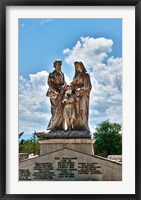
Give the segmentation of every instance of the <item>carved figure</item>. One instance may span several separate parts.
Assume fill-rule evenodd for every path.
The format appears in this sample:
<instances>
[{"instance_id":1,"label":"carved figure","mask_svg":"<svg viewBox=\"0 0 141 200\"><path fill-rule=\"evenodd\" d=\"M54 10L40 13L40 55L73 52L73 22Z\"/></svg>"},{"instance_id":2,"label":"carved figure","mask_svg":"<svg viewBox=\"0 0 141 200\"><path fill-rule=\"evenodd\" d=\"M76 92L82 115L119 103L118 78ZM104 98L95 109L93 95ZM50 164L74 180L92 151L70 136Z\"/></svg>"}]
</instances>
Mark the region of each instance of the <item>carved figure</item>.
<instances>
[{"instance_id":1,"label":"carved figure","mask_svg":"<svg viewBox=\"0 0 141 200\"><path fill-rule=\"evenodd\" d=\"M79 130L89 130L88 122L89 108L89 100L90 92L92 87L89 74L87 72L85 68L85 67L82 62L80 62L76 61L75 63L74 61L75 70L75 74L72 83L71 83L75 89L75 93L77 97L76 108L77 117L76 118L76 129Z\"/></svg>"},{"instance_id":2,"label":"carved figure","mask_svg":"<svg viewBox=\"0 0 141 200\"><path fill-rule=\"evenodd\" d=\"M55 70L51 73L49 73L48 82L49 89L48 90L46 96L50 97L51 107L51 112L52 116L49 122L47 129L50 130L54 129L59 130L57 129L61 130L64 129L64 120L62 114L63 108L62 99L64 95L66 85L64 75L61 70L62 61L58 60L57 59L54 63L54 66Z\"/></svg>"},{"instance_id":3,"label":"carved figure","mask_svg":"<svg viewBox=\"0 0 141 200\"><path fill-rule=\"evenodd\" d=\"M67 130L71 130L75 129L75 122L76 116L75 111L76 113L75 108L75 96L76 96L72 91L72 87L71 85L67 85L66 87L66 91L62 101L63 105L64 103L63 112L63 117L65 121L66 119L67 129Z\"/></svg>"}]
</instances>

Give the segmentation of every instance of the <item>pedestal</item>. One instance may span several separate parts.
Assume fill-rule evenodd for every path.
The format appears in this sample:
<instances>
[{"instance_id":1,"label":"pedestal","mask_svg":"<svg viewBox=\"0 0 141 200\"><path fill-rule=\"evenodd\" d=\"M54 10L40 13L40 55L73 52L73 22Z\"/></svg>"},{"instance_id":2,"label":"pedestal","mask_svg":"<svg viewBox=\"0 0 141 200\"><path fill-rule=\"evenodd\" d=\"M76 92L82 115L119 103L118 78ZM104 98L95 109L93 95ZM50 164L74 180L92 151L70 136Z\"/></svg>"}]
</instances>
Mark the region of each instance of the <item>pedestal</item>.
<instances>
[{"instance_id":1,"label":"pedestal","mask_svg":"<svg viewBox=\"0 0 141 200\"><path fill-rule=\"evenodd\" d=\"M40 144L40 156L30 159L24 160L19 163L19 180L24 181L22 180L35 181L103 181L113 181L117 180L118 181L122 179L122 167L120 163L113 162L107 159L94 155L93 145L95 140L88 138L90 136L89 133L84 132L78 132L84 138L68 138L67 134L63 132L59 133L59 137L64 137L64 139L58 137L56 133L54 140L52 134L41 133L37 135L40 136L39 142ZM70 132L69 135L72 137L78 137L78 134Z\"/></svg>"},{"instance_id":2,"label":"pedestal","mask_svg":"<svg viewBox=\"0 0 141 200\"><path fill-rule=\"evenodd\" d=\"M40 155L44 155L50 153L55 152L59 150L65 149L69 149L74 151L79 152L90 155L94 155L93 145L95 140L91 139L50 139L48 140L39 140L40 146Z\"/></svg>"}]
</instances>

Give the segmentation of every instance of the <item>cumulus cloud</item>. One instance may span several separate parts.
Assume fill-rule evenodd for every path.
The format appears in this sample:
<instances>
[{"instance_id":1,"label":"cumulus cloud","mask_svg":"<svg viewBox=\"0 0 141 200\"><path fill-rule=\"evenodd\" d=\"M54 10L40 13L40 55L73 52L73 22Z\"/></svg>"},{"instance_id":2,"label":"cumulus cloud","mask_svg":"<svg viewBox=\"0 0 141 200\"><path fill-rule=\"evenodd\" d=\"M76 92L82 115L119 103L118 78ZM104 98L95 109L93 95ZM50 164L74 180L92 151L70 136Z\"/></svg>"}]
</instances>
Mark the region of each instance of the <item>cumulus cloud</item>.
<instances>
[{"instance_id":1,"label":"cumulus cloud","mask_svg":"<svg viewBox=\"0 0 141 200\"><path fill-rule=\"evenodd\" d=\"M99 38L81 37L80 40L78 40L75 46L71 49L67 48L68 49L64 49L63 54L67 55L66 56L65 60L68 64L72 65L74 62L75 61L80 61L84 62L84 64L88 66L88 67L93 66L97 63L101 62L106 58L108 53L111 52L113 43L114 42L110 39L102 38L104 37Z\"/></svg>"},{"instance_id":2,"label":"cumulus cloud","mask_svg":"<svg viewBox=\"0 0 141 200\"><path fill-rule=\"evenodd\" d=\"M49 99L47 97L46 99L47 83L48 72L44 71L42 71L35 74L31 74L29 75L29 79L24 79L21 75L19 78L19 126L20 132L23 131L26 133L32 133L36 130L37 131L41 131L46 129L47 123L49 119L50 115Z\"/></svg>"},{"instance_id":3,"label":"cumulus cloud","mask_svg":"<svg viewBox=\"0 0 141 200\"><path fill-rule=\"evenodd\" d=\"M90 96L89 125L92 132L93 132L96 126L103 121L108 120L112 122L122 123L122 58L118 57L108 57L112 50L113 40L104 38L99 38L81 37L79 41L77 41L75 46L71 49L68 48L63 51L65 58L66 63L73 65L74 60L81 60L85 65L90 75L91 80L92 84L92 88ZM51 116L50 111L50 103L49 98L46 97L46 92L48 88L47 83L48 72L44 71L41 71L35 74L30 74L28 79L24 79L21 75L19 79L19 132L32 133L36 130L37 131L44 131L46 128L49 120ZM70 77L65 75L65 79L67 83L71 83Z\"/></svg>"},{"instance_id":4,"label":"cumulus cloud","mask_svg":"<svg viewBox=\"0 0 141 200\"><path fill-rule=\"evenodd\" d=\"M90 105L89 124L92 131L95 126L103 121L108 120L112 122L122 123L122 58L118 57L114 57L112 56L108 58L109 54L112 50L113 40L104 38L81 37L76 43L72 49L67 48L63 52L66 57L65 58L66 63L73 65L74 61L79 60L83 62L89 72L92 84L92 89L90 97Z\"/></svg>"},{"instance_id":5,"label":"cumulus cloud","mask_svg":"<svg viewBox=\"0 0 141 200\"><path fill-rule=\"evenodd\" d=\"M19 78L19 132L20 132L24 131L25 135L27 133L32 133L36 130L37 131L45 131L46 128L51 117L50 108L50 101L48 97L46 97L46 93L48 88L47 83L48 75L49 73L45 71L41 71L35 74L29 74L29 79L24 79L21 75ZM65 74L65 80L68 84L71 81L69 77Z\"/></svg>"}]
</instances>

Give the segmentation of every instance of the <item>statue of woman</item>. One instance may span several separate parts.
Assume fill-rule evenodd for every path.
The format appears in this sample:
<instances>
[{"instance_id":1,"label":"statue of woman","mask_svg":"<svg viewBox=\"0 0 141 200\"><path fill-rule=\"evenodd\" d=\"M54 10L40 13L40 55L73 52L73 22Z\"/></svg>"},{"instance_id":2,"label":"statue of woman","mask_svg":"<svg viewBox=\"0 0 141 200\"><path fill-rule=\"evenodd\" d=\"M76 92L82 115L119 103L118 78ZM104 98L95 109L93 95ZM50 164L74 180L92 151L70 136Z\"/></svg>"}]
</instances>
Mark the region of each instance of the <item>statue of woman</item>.
<instances>
[{"instance_id":1,"label":"statue of woman","mask_svg":"<svg viewBox=\"0 0 141 200\"><path fill-rule=\"evenodd\" d=\"M63 107L62 103L62 99L64 95L66 83L65 82L64 74L62 73L61 68L62 63L60 60L56 60L54 63L54 66L55 70L51 73L49 73L48 82L49 89L48 90L46 96L50 97L51 107L51 112L52 116L48 125L47 129L50 130L54 129L57 130L63 130L64 128L64 120L62 115Z\"/></svg>"},{"instance_id":2,"label":"statue of woman","mask_svg":"<svg viewBox=\"0 0 141 200\"><path fill-rule=\"evenodd\" d=\"M79 130L89 130L88 122L89 108L89 100L90 92L92 87L89 74L87 72L82 62L80 62L76 61L75 63L74 61L75 70L75 74L72 83L71 83L75 89L75 93L78 100L77 99L76 106L76 114L77 112L76 121L76 129Z\"/></svg>"}]
</instances>

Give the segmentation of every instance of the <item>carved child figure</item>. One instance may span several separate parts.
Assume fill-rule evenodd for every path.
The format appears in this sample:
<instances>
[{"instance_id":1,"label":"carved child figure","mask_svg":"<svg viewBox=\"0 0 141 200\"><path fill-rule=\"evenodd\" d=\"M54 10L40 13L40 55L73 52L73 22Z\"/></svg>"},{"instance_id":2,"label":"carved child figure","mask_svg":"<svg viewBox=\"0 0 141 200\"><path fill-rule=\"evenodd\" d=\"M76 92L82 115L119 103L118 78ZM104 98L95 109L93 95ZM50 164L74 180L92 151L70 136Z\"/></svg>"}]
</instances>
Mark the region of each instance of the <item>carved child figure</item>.
<instances>
[{"instance_id":1,"label":"carved child figure","mask_svg":"<svg viewBox=\"0 0 141 200\"><path fill-rule=\"evenodd\" d=\"M67 129L67 130L71 130L75 129L75 121L76 117L75 108L75 99L76 95L72 92L72 87L71 85L67 85L64 97L63 98L62 103L64 104L63 113L63 117L65 121L66 119Z\"/></svg>"}]
</instances>

